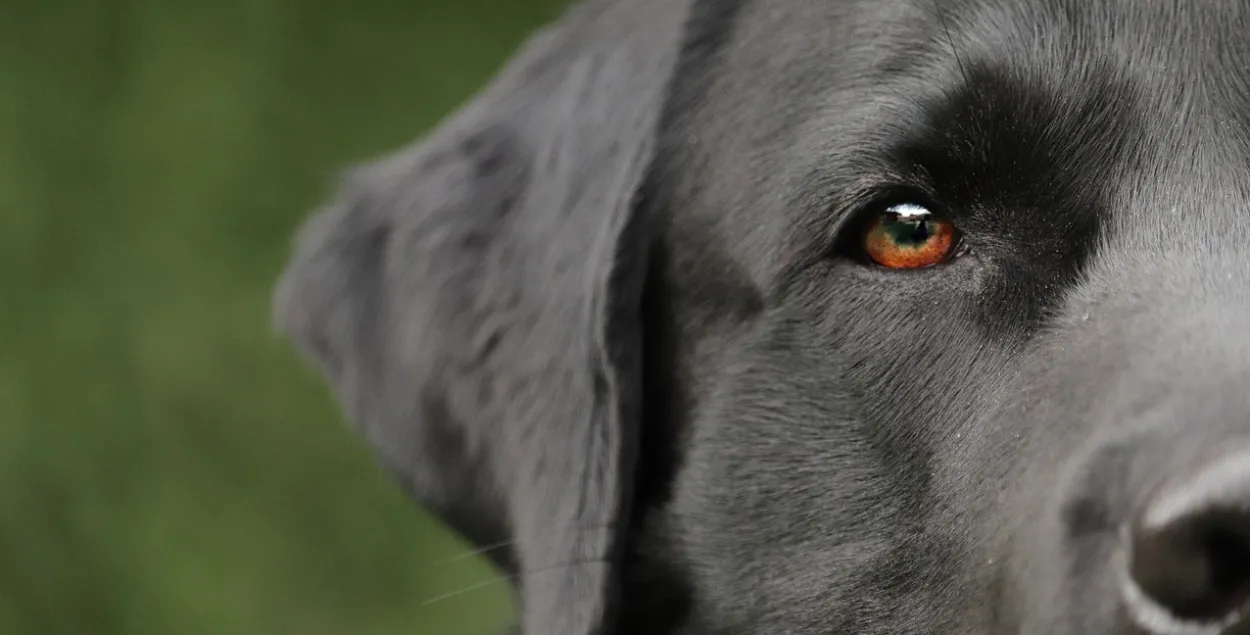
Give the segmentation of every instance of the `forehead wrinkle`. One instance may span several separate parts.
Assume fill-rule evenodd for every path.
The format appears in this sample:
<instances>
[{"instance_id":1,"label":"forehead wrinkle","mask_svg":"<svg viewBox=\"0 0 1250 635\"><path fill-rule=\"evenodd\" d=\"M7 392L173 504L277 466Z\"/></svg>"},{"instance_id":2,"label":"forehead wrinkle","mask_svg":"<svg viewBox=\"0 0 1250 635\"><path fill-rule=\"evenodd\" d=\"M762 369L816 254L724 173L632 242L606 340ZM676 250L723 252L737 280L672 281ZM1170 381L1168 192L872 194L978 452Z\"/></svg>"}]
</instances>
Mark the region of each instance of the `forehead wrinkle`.
<instances>
[{"instance_id":1,"label":"forehead wrinkle","mask_svg":"<svg viewBox=\"0 0 1250 635\"><path fill-rule=\"evenodd\" d=\"M1062 3L942 3L957 51L965 66L977 59L1000 60L1010 70L1045 84L1071 88L1077 79L1088 78L1094 70L1108 71L1134 90L1141 112L1134 160L1110 174L1107 234L1114 245L1118 235L1141 249L1179 249L1186 240L1198 250L1211 246L1217 234L1242 236L1250 193L1250 50L1244 35L1250 31L1250 6L1235 3L1125 2L1092 3L1074 0ZM953 55L942 61L941 71L946 78L959 71Z\"/></svg>"},{"instance_id":2,"label":"forehead wrinkle","mask_svg":"<svg viewBox=\"0 0 1250 635\"><path fill-rule=\"evenodd\" d=\"M1012 61L1055 82L1089 73L1091 67L1115 68L1121 79L1139 85L1149 107L1168 117L1171 125L1161 128L1161 132L1192 126L1200 127L1220 123L1225 136L1231 133L1246 138L1248 126L1227 126L1228 121L1250 122L1250 45L1244 35L1250 31L1250 6L1245 3L1117 0L1102 2L1067 0L1061 2L963 3L945 9L947 21L960 23L963 28L952 30L960 56Z\"/></svg>"}]
</instances>

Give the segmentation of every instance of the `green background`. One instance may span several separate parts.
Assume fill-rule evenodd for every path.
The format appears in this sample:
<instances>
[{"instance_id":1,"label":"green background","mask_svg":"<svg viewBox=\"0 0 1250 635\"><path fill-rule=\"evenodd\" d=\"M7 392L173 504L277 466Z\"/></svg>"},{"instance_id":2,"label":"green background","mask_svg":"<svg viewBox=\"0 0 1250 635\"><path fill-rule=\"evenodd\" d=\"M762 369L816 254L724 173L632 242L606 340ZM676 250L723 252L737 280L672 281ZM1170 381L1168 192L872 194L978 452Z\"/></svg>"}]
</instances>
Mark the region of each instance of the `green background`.
<instances>
[{"instance_id":1,"label":"green background","mask_svg":"<svg viewBox=\"0 0 1250 635\"><path fill-rule=\"evenodd\" d=\"M379 471L347 426L321 379L269 330L269 295L299 221L327 195L340 168L409 142L477 90L534 27L557 14L557 0L0 0L0 635L482 634L494 632L510 611L505 586L495 583L426 605L427 601L492 579L493 573L476 557L447 561L467 548L414 509Z\"/></svg>"}]
</instances>

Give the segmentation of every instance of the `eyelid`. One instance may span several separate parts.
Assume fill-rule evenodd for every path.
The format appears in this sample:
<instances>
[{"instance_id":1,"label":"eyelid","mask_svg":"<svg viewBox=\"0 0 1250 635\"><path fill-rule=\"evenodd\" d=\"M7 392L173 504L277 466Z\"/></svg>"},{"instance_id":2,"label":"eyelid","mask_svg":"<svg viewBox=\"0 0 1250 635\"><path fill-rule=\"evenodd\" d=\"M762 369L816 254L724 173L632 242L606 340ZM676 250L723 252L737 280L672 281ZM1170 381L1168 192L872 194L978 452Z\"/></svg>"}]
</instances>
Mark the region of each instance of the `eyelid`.
<instances>
[{"instance_id":1,"label":"eyelid","mask_svg":"<svg viewBox=\"0 0 1250 635\"><path fill-rule=\"evenodd\" d=\"M935 212L945 208L937 191L922 179L909 178L905 175L896 175L901 177L867 182L849 192L839 210L845 221L847 217L858 215L873 207L883 209L892 205L909 204L925 207Z\"/></svg>"},{"instance_id":2,"label":"eyelid","mask_svg":"<svg viewBox=\"0 0 1250 635\"><path fill-rule=\"evenodd\" d=\"M837 211L838 218L832 228L832 238L835 245L842 243L848 233L857 232L865 227L875 214L882 213L892 207L899 206L926 212L930 215L947 218L944 209L931 189L919 184L894 182L870 185L850 194Z\"/></svg>"},{"instance_id":3,"label":"eyelid","mask_svg":"<svg viewBox=\"0 0 1250 635\"><path fill-rule=\"evenodd\" d=\"M882 185L878 184L861 188L849 193L842 202L834 207L833 211L836 219L831 228L831 237L835 243L839 243L848 232L855 231L864 225L866 216L869 210L891 200L902 202L906 200L902 193L903 188L891 185Z\"/></svg>"}]
</instances>

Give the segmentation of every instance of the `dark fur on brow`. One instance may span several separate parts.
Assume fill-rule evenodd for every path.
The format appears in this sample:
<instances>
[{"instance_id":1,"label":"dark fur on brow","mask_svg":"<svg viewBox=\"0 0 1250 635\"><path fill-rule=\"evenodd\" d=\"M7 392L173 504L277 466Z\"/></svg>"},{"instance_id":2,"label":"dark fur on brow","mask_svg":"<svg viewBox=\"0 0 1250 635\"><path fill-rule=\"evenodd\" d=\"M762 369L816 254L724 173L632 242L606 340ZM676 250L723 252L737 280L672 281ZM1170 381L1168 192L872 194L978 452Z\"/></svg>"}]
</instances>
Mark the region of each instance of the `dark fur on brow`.
<instances>
[{"instance_id":1,"label":"dark fur on brow","mask_svg":"<svg viewBox=\"0 0 1250 635\"><path fill-rule=\"evenodd\" d=\"M644 0L588 0L526 47L485 92L414 147L356 171L337 200L305 230L278 292L278 320L325 372L378 456L416 498L477 544L515 540L495 561L517 577L526 635L665 633L675 635L1132 634L1117 608L1113 567L1119 527L1147 487L1179 462L1235 436L1247 410L1250 348L1241 317L1250 305L1250 233L1242 213L1250 203L1250 45L1250 7L1232 0L1192 3L1121 0ZM857 215L883 191L901 192L949 214L965 233L970 253L942 268L897 273L866 266L849 255Z\"/></svg>"}]
</instances>

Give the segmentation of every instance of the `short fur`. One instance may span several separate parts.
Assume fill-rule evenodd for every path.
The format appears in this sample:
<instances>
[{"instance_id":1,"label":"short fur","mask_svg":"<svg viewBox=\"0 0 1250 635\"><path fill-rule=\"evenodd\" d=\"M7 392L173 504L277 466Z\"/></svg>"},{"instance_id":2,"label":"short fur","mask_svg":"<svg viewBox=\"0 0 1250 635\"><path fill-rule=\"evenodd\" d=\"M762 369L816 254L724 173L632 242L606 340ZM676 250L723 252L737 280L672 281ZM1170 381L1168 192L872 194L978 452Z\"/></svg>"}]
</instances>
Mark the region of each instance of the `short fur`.
<instances>
[{"instance_id":1,"label":"short fur","mask_svg":"<svg viewBox=\"0 0 1250 635\"><path fill-rule=\"evenodd\" d=\"M478 545L513 541L491 557L517 580L525 635L862 635L1131 633L1115 589L1121 527L1150 486L1185 461L1250 434L1250 336L1250 4L1232 0L586 0L529 42L484 92L414 146L351 172L337 197L306 226L276 294L276 321L321 368L381 462L421 502ZM867 266L845 254L854 220L882 189L912 192L947 210L965 234L969 253L945 266L901 272Z\"/></svg>"}]
</instances>

